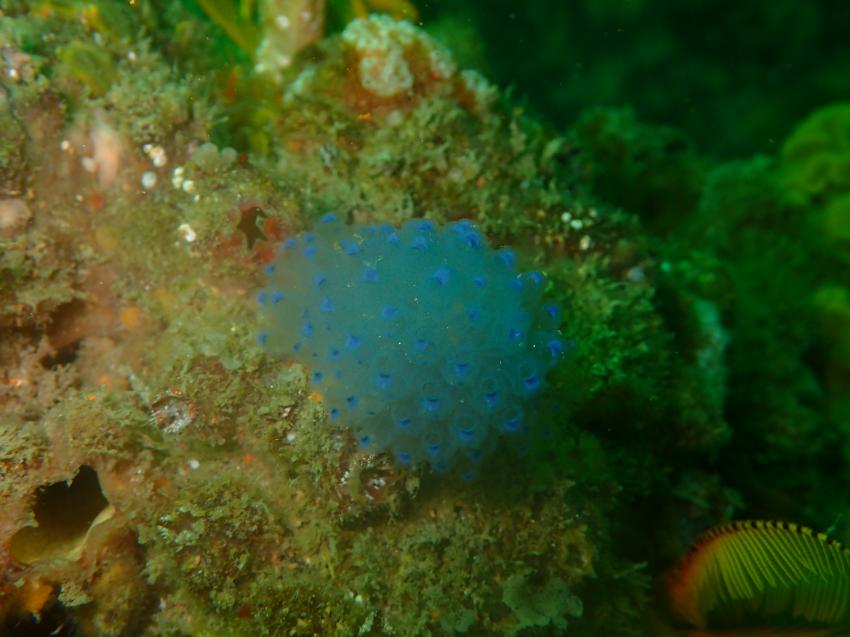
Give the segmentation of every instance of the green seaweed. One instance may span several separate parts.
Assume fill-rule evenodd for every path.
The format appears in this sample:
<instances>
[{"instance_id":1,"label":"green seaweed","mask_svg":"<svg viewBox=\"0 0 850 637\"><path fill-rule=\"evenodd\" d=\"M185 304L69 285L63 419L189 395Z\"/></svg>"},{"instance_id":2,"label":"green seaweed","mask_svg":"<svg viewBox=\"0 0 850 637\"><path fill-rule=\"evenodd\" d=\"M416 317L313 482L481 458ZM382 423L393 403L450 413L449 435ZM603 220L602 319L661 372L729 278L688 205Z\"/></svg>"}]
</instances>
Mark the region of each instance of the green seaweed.
<instances>
[{"instance_id":1,"label":"green seaweed","mask_svg":"<svg viewBox=\"0 0 850 637\"><path fill-rule=\"evenodd\" d=\"M787 182L791 191L805 197L829 198L832 194L846 191L849 186L847 176L850 164L850 103L835 103L816 110L796 126L783 145L781 154Z\"/></svg>"},{"instance_id":2,"label":"green seaweed","mask_svg":"<svg viewBox=\"0 0 850 637\"><path fill-rule=\"evenodd\" d=\"M71 75L85 85L94 96L103 96L109 89L116 77L116 71L111 57L107 51L97 45L78 41L73 41L60 53L60 59L64 64Z\"/></svg>"},{"instance_id":3,"label":"green seaweed","mask_svg":"<svg viewBox=\"0 0 850 637\"><path fill-rule=\"evenodd\" d=\"M197 0L198 4L207 16L231 38L247 55L252 56L256 50L260 37L259 30L256 23L255 4L252 0Z\"/></svg>"},{"instance_id":4,"label":"green seaweed","mask_svg":"<svg viewBox=\"0 0 850 637\"><path fill-rule=\"evenodd\" d=\"M582 602L570 593L569 587L561 580L557 578L534 584L529 572L513 574L505 581L502 600L516 616L518 632L530 627L551 626L562 631L568 627L567 617L580 617L582 613Z\"/></svg>"}]
</instances>

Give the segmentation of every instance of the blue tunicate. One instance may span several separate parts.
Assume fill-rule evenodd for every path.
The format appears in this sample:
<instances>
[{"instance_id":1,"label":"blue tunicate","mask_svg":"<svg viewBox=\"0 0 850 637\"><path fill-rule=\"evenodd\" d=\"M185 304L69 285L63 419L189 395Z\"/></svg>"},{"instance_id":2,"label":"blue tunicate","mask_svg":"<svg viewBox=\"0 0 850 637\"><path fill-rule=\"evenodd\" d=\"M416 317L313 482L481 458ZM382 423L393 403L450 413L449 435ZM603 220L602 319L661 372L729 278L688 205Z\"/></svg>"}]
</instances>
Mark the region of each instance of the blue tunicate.
<instances>
[{"instance_id":1,"label":"blue tunicate","mask_svg":"<svg viewBox=\"0 0 850 637\"><path fill-rule=\"evenodd\" d=\"M547 347L549 351L552 358L556 358L563 354L564 350L563 343L558 339L552 339L547 342Z\"/></svg>"},{"instance_id":2,"label":"blue tunicate","mask_svg":"<svg viewBox=\"0 0 850 637\"><path fill-rule=\"evenodd\" d=\"M465 234L471 231L474 231L474 227L470 221L466 219L462 219L454 223L449 226L450 231L454 234L461 235Z\"/></svg>"},{"instance_id":3,"label":"blue tunicate","mask_svg":"<svg viewBox=\"0 0 850 637\"><path fill-rule=\"evenodd\" d=\"M473 248L477 248L483 246L483 241L481 237L478 233L474 232L468 234L464 236L464 241L468 247Z\"/></svg>"},{"instance_id":4,"label":"blue tunicate","mask_svg":"<svg viewBox=\"0 0 850 637\"><path fill-rule=\"evenodd\" d=\"M458 437L462 443L462 444L467 445L473 442L475 433L474 429L470 428L462 428L458 430Z\"/></svg>"},{"instance_id":5,"label":"blue tunicate","mask_svg":"<svg viewBox=\"0 0 850 637\"><path fill-rule=\"evenodd\" d=\"M498 405L500 401L501 391L500 389L491 389L484 392L483 397L484 403L488 409L492 409Z\"/></svg>"},{"instance_id":6,"label":"blue tunicate","mask_svg":"<svg viewBox=\"0 0 850 637\"><path fill-rule=\"evenodd\" d=\"M418 219L420 220L413 221L412 224L417 231L426 234L430 234L434 232L434 223L427 219Z\"/></svg>"},{"instance_id":7,"label":"blue tunicate","mask_svg":"<svg viewBox=\"0 0 850 637\"><path fill-rule=\"evenodd\" d=\"M443 286L447 285L449 280L449 272L447 268L443 268L441 267L434 271L432 275L432 280L436 282L438 285Z\"/></svg>"},{"instance_id":8,"label":"blue tunicate","mask_svg":"<svg viewBox=\"0 0 850 637\"><path fill-rule=\"evenodd\" d=\"M508 249L503 249L496 252L497 259L505 266L509 268L513 267L515 263L515 255L513 251Z\"/></svg>"},{"instance_id":9,"label":"blue tunicate","mask_svg":"<svg viewBox=\"0 0 850 637\"><path fill-rule=\"evenodd\" d=\"M451 226L451 229L454 234L460 237L461 241L469 248L477 248L483 246L483 240L481 236L467 220L461 220Z\"/></svg>"},{"instance_id":10,"label":"blue tunicate","mask_svg":"<svg viewBox=\"0 0 850 637\"><path fill-rule=\"evenodd\" d=\"M331 419L349 426L362 446L390 452L402 466L427 461L437 472L456 467L466 472L503 437L510 437L513 448L526 430L525 404L544 387L546 374L573 344L558 333L560 313L556 305L543 303L543 274L519 271L517 255L510 249L493 250L478 229L466 219L442 227L426 219L411 220L398 228L388 224L348 226L328 212L311 232L285 240L266 272L268 281L256 298L267 322L258 342L270 352L307 365L312 382L318 383Z\"/></svg>"},{"instance_id":11,"label":"blue tunicate","mask_svg":"<svg viewBox=\"0 0 850 637\"><path fill-rule=\"evenodd\" d=\"M503 423L504 430L508 432L515 433L519 430L521 422L520 423L520 418L516 416L506 419Z\"/></svg>"},{"instance_id":12,"label":"blue tunicate","mask_svg":"<svg viewBox=\"0 0 850 637\"><path fill-rule=\"evenodd\" d=\"M389 389L393 382L393 378L392 375L385 372L379 372L375 378L375 383L379 388L384 390Z\"/></svg>"},{"instance_id":13,"label":"blue tunicate","mask_svg":"<svg viewBox=\"0 0 850 637\"><path fill-rule=\"evenodd\" d=\"M347 239L343 239L339 241L339 244L345 254L349 256L354 256L360 252L360 247L356 240L352 238Z\"/></svg>"},{"instance_id":14,"label":"blue tunicate","mask_svg":"<svg viewBox=\"0 0 850 637\"><path fill-rule=\"evenodd\" d=\"M465 362L456 362L453 366L454 375L458 378L465 378L468 374L471 368L470 364Z\"/></svg>"},{"instance_id":15,"label":"blue tunicate","mask_svg":"<svg viewBox=\"0 0 850 637\"><path fill-rule=\"evenodd\" d=\"M440 408L441 403L439 397L431 396L425 396L421 402L422 408L426 413L431 414L436 413Z\"/></svg>"},{"instance_id":16,"label":"blue tunicate","mask_svg":"<svg viewBox=\"0 0 850 637\"><path fill-rule=\"evenodd\" d=\"M532 373L522 378L524 384L525 390L530 393L535 392L540 388L542 382L538 375L534 373Z\"/></svg>"},{"instance_id":17,"label":"blue tunicate","mask_svg":"<svg viewBox=\"0 0 850 637\"><path fill-rule=\"evenodd\" d=\"M529 396L537 392L542 386L543 380L539 371L541 366L532 361L523 361L517 368L514 384L515 391L522 396Z\"/></svg>"}]
</instances>

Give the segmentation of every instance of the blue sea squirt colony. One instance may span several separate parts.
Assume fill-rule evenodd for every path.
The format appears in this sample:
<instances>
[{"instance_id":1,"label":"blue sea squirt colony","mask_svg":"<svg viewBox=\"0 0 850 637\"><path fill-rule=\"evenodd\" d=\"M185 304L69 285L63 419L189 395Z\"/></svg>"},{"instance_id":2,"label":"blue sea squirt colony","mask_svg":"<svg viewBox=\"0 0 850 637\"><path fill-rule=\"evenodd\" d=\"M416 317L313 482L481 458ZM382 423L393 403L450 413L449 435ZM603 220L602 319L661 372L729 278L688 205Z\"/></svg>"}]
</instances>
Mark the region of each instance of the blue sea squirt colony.
<instances>
[{"instance_id":1,"label":"blue sea squirt colony","mask_svg":"<svg viewBox=\"0 0 850 637\"><path fill-rule=\"evenodd\" d=\"M345 423L354 431L362 447L390 451L401 465L427 461L437 471L477 462L503 435L521 439L527 428L523 402L541 389L547 371L560 358L565 347L558 333L559 308L543 301L543 276L537 272L518 272L512 250L494 250L468 220L439 227L425 219L410 220L399 228L389 225L344 225L330 213L321 219L315 230L287 240L278 248L276 260L267 267L268 285L257 295L269 325L259 339L269 352L304 364L332 419Z\"/></svg>"}]
</instances>

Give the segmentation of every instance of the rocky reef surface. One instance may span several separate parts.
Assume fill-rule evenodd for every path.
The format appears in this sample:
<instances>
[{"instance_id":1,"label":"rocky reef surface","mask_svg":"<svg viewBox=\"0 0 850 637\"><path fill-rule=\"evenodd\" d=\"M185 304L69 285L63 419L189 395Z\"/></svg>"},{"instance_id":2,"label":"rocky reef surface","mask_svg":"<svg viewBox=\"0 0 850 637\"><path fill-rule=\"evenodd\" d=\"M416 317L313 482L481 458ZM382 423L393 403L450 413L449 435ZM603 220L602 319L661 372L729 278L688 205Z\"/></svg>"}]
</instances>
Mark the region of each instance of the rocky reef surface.
<instances>
[{"instance_id":1,"label":"rocky reef surface","mask_svg":"<svg viewBox=\"0 0 850 637\"><path fill-rule=\"evenodd\" d=\"M651 582L701 529L742 512L790 518L824 528L834 523L848 478L850 283L846 260L850 113L843 104L806 118L776 156L721 163L699 154L677 130L640 123L628 109L589 109L567 131L550 131L477 72L458 69L450 52L413 24L382 15L361 19L318 41L312 38L285 64L261 64L239 22L187 3L0 1L0 530L0 633L109 636L340 635L641 635L660 624ZM269 356L255 343L261 322L255 299L277 244L310 227L329 210L350 223L471 220L496 246L511 246L528 267L544 273L547 293L560 305L568 352L532 405L527 446L495 450L469 483L361 449L346 425L331 420L305 366ZM275 59L266 37L261 60ZM835 523L836 534L847 537L847 521Z\"/></svg>"}]
</instances>

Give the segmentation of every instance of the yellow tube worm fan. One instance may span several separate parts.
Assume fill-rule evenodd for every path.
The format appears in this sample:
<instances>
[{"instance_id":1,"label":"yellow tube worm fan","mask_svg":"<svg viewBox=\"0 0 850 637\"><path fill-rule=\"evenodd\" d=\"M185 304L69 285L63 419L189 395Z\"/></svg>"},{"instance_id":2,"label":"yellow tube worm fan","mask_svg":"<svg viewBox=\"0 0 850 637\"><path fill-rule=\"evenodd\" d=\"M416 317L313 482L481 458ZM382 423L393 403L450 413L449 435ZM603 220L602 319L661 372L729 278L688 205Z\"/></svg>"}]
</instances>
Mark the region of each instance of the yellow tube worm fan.
<instances>
[{"instance_id":1,"label":"yellow tube worm fan","mask_svg":"<svg viewBox=\"0 0 850 637\"><path fill-rule=\"evenodd\" d=\"M808 528L789 523L769 521L741 521L719 526L702 535L668 577L667 590L671 608L678 618L688 623L698 635L774 634L779 635L850 635L850 551L831 539ZM776 632L762 633L768 627L776 627ZM738 632L743 629L757 632Z\"/></svg>"}]
</instances>

